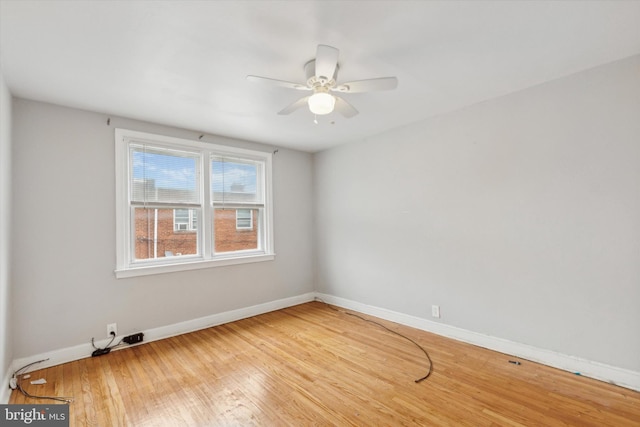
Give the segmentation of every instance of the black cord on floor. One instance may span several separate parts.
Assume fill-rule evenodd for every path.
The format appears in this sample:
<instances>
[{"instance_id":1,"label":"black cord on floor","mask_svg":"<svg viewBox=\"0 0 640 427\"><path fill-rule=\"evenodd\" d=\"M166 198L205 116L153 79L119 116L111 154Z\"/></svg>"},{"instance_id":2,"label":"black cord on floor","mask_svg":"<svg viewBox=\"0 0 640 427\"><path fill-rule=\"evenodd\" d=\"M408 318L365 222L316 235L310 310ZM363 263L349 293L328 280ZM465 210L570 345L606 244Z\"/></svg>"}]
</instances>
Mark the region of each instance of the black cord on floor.
<instances>
[{"instance_id":1,"label":"black cord on floor","mask_svg":"<svg viewBox=\"0 0 640 427\"><path fill-rule=\"evenodd\" d=\"M106 350L107 348L111 349L116 347L122 344L123 339L122 339L116 344L112 346L111 345L115 339L116 337L115 333L112 333L111 338L111 339L107 345L103 348L99 348L95 346L94 338L92 336L91 341L91 343L94 349L97 350Z\"/></svg>"},{"instance_id":2,"label":"black cord on floor","mask_svg":"<svg viewBox=\"0 0 640 427\"><path fill-rule=\"evenodd\" d=\"M69 404L69 403L73 402L73 398L67 397L44 396L31 395L23 389L20 383L21 382L17 382L17 388L24 396L35 399L53 400L58 401L64 402Z\"/></svg>"},{"instance_id":3,"label":"black cord on floor","mask_svg":"<svg viewBox=\"0 0 640 427\"><path fill-rule=\"evenodd\" d=\"M102 348L96 347L94 338L92 336L91 340L91 344L94 349L94 352L92 353L92 357L108 354L112 349L122 345L124 338L120 339L120 340L117 344L113 345L111 345L115 339L116 337L115 333L112 332L111 339L108 344L104 347Z\"/></svg>"},{"instance_id":4,"label":"black cord on floor","mask_svg":"<svg viewBox=\"0 0 640 427\"><path fill-rule=\"evenodd\" d=\"M425 355L429 363L428 371L426 375L414 381L415 383L419 383L428 378L431 374L433 370L433 363L431 358L427 351L419 344L412 339L400 333L393 330L378 322L368 319L357 314L342 310L339 310L322 300L318 298L315 300L323 303L332 310L349 315L378 326L394 334L399 336L412 343L422 351Z\"/></svg>"},{"instance_id":5,"label":"black cord on floor","mask_svg":"<svg viewBox=\"0 0 640 427\"><path fill-rule=\"evenodd\" d=\"M21 385L19 376L23 374L20 372L31 366L45 361L50 359L43 359L29 364L22 367L14 372L13 377L16 381L16 389L20 391L25 397L36 399L52 400L64 402L68 404L75 400L71 397L44 396L32 395L24 390Z\"/></svg>"}]
</instances>

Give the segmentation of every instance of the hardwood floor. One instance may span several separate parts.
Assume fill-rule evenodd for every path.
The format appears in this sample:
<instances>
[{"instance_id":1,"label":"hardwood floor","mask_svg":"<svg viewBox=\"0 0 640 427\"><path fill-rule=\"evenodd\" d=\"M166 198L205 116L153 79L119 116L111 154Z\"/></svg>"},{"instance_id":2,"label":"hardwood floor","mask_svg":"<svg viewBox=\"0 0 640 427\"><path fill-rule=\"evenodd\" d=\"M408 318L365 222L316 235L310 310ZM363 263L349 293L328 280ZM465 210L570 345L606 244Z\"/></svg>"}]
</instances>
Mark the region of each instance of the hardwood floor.
<instances>
[{"instance_id":1,"label":"hardwood floor","mask_svg":"<svg viewBox=\"0 0 640 427\"><path fill-rule=\"evenodd\" d=\"M26 379L21 383L28 392L39 395L73 396L75 400L70 405L70 426L255 425L315 425L540 426L640 426L640 393L523 360L519 366L508 362L512 357L364 315L417 342L428 351L433 361L433 374L421 383L413 382L427 373L428 363L424 353L412 343L382 328L319 302L313 302L207 329L33 372L32 378L46 378L46 385L31 385ZM28 399L14 391L10 403L60 403Z\"/></svg>"}]
</instances>

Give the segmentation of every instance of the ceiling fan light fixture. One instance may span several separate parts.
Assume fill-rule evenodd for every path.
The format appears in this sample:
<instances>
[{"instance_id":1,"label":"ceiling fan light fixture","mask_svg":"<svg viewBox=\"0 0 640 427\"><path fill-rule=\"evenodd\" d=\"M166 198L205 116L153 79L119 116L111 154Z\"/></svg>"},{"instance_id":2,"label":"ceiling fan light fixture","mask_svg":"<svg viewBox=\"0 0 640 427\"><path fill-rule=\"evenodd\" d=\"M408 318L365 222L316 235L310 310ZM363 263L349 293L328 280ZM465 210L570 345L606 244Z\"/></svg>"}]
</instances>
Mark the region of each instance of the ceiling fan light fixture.
<instances>
[{"instance_id":1,"label":"ceiling fan light fixture","mask_svg":"<svg viewBox=\"0 0 640 427\"><path fill-rule=\"evenodd\" d=\"M317 92L308 98L308 102L309 110L313 113L317 115L325 115L331 113L334 109L336 100L334 96L328 93L324 92Z\"/></svg>"}]
</instances>

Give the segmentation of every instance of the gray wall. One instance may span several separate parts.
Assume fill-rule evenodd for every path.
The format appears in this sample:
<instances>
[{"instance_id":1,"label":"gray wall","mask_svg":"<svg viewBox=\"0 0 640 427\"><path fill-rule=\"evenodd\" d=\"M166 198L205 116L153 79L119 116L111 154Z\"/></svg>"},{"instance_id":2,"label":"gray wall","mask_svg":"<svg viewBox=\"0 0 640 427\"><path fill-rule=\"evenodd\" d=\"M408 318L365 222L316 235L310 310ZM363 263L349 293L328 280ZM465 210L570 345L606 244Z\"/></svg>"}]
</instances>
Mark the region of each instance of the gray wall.
<instances>
[{"instance_id":1,"label":"gray wall","mask_svg":"<svg viewBox=\"0 0 640 427\"><path fill-rule=\"evenodd\" d=\"M113 117L109 126L105 115L14 98L13 111L13 179L14 201L12 227L14 234L12 242L15 311L14 324L15 359L90 342L91 337L106 338L106 323L117 322L119 335L173 324L227 311L300 295L313 291L312 158L310 154L280 148L273 162L274 195L275 261L116 280L113 272L116 260L115 235L114 127L118 127L196 140L198 133ZM206 141L268 151L274 148L249 142L204 136Z\"/></svg>"},{"instance_id":2,"label":"gray wall","mask_svg":"<svg viewBox=\"0 0 640 427\"><path fill-rule=\"evenodd\" d=\"M369 139L315 154L315 197L317 253L316 288L320 292L402 313L430 319L431 304L440 304L443 323L476 332L640 372L640 126L640 56L635 56L396 130Z\"/></svg>"},{"instance_id":3,"label":"gray wall","mask_svg":"<svg viewBox=\"0 0 640 427\"><path fill-rule=\"evenodd\" d=\"M11 135L11 95L0 73L0 379L3 390L0 394L0 402L3 402L3 396L7 391L4 380L9 372L13 356L12 334L11 273L10 239L11 235Z\"/></svg>"}]
</instances>

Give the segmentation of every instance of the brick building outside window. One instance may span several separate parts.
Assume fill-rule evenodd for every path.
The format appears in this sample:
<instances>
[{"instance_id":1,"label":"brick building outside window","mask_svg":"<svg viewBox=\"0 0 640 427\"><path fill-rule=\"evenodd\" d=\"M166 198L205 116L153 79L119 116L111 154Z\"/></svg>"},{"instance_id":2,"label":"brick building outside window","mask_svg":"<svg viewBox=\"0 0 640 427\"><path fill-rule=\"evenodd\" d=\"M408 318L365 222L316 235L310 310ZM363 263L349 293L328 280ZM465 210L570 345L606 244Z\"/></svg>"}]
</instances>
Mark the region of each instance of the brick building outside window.
<instances>
[{"instance_id":1,"label":"brick building outside window","mask_svg":"<svg viewBox=\"0 0 640 427\"><path fill-rule=\"evenodd\" d=\"M135 212L135 258L140 260L173 256L194 255L198 253L197 229L198 219L198 209L138 208ZM215 208L213 228L215 251L220 253L256 249L258 245L257 221L259 213L258 209ZM155 182L139 182L138 185L144 185L148 191L155 190ZM243 191L237 191L232 199L238 200L242 198ZM164 192L171 191L164 188Z\"/></svg>"}]
</instances>

